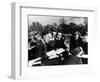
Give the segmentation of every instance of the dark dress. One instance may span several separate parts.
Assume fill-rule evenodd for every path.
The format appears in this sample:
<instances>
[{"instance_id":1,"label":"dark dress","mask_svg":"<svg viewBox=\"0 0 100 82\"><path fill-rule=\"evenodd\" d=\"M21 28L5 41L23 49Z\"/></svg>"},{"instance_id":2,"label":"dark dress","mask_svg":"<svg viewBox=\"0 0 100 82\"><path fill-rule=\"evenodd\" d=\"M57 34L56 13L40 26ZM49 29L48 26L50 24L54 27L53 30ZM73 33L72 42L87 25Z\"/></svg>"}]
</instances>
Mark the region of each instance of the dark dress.
<instances>
[{"instance_id":1,"label":"dark dress","mask_svg":"<svg viewBox=\"0 0 100 82\"><path fill-rule=\"evenodd\" d=\"M82 45L83 50L85 54L88 54L88 43L86 42L85 41Z\"/></svg>"},{"instance_id":2,"label":"dark dress","mask_svg":"<svg viewBox=\"0 0 100 82\"><path fill-rule=\"evenodd\" d=\"M66 47L64 43L64 40L62 39L56 39L55 42L55 47L56 49L59 48L57 49L61 48L66 49Z\"/></svg>"},{"instance_id":3,"label":"dark dress","mask_svg":"<svg viewBox=\"0 0 100 82\"><path fill-rule=\"evenodd\" d=\"M35 54L36 52L36 47L33 48L29 50L28 51L28 61L32 60L36 58Z\"/></svg>"},{"instance_id":4,"label":"dark dress","mask_svg":"<svg viewBox=\"0 0 100 82\"><path fill-rule=\"evenodd\" d=\"M82 47L82 45L83 43L81 38L79 37L76 41L75 38L72 36L70 40L70 50L72 50L78 47Z\"/></svg>"},{"instance_id":5,"label":"dark dress","mask_svg":"<svg viewBox=\"0 0 100 82\"><path fill-rule=\"evenodd\" d=\"M59 64L61 59L59 58L48 59L48 56L46 54L47 52L53 50L53 45L50 46L50 44L44 44L42 43L44 42L40 41L37 46L36 52L36 56L39 57L43 58L41 60L42 64L40 65L44 66L48 65L46 66L51 65L58 65Z\"/></svg>"},{"instance_id":6,"label":"dark dress","mask_svg":"<svg viewBox=\"0 0 100 82\"><path fill-rule=\"evenodd\" d=\"M73 65L78 64L82 64L82 62L81 58L78 58L78 57L74 55L69 55L71 56L68 56L64 59L63 64L64 65Z\"/></svg>"},{"instance_id":7,"label":"dark dress","mask_svg":"<svg viewBox=\"0 0 100 82\"><path fill-rule=\"evenodd\" d=\"M88 56L88 43L86 42L85 41L82 45L82 47L85 55L86 53ZM83 65L84 64L88 64L88 58L82 58Z\"/></svg>"},{"instance_id":8,"label":"dark dress","mask_svg":"<svg viewBox=\"0 0 100 82\"><path fill-rule=\"evenodd\" d=\"M28 51L28 61L32 60L36 58L35 54L36 52L36 47L37 43L35 42L31 42L30 45L30 47L35 47L29 50Z\"/></svg>"},{"instance_id":9,"label":"dark dress","mask_svg":"<svg viewBox=\"0 0 100 82\"><path fill-rule=\"evenodd\" d=\"M50 42L46 44L47 48L47 52L53 50L55 50L55 40L54 40L50 41Z\"/></svg>"},{"instance_id":10,"label":"dark dress","mask_svg":"<svg viewBox=\"0 0 100 82\"><path fill-rule=\"evenodd\" d=\"M41 57L43 59L47 58L46 53L47 49L46 51L46 47L44 43L40 40L37 45L36 50L35 56L37 57Z\"/></svg>"},{"instance_id":11,"label":"dark dress","mask_svg":"<svg viewBox=\"0 0 100 82\"><path fill-rule=\"evenodd\" d=\"M70 44L70 51L73 55L72 51L76 48L78 47L82 47L83 50L85 54L88 54L88 43L84 43L80 37L76 40L75 41L74 37L71 37ZM88 58L81 58L83 64L87 64L88 62Z\"/></svg>"}]
</instances>

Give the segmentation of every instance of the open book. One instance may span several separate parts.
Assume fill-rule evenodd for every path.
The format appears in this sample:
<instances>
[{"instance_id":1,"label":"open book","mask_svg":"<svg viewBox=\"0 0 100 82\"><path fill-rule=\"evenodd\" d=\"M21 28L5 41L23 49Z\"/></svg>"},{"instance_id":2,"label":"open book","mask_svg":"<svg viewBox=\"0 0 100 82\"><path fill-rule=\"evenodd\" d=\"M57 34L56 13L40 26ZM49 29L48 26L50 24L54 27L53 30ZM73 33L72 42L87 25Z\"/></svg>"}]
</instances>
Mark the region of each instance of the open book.
<instances>
[{"instance_id":1,"label":"open book","mask_svg":"<svg viewBox=\"0 0 100 82\"><path fill-rule=\"evenodd\" d=\"M57 54L60 54L64 52L65 50L62 48L59 49L50 51L46 53L49 59L51 59L59 57ZM33 66L31 65L41 64L41 58L39 57L33 60L29 61L29 67Z\"/></svg>"},{"instance_id":2,"label":"open book","mask_svg":"<svg viewBox=\"0 0 100 82\"><path fill-rule=\"evenodd\" d=\"M59 49L50 51L46 53L49 58L50 59L58 57L57 53L58 54L60 54L64 52L65 50L62 48Z\"/></svg>"}]
</instances>

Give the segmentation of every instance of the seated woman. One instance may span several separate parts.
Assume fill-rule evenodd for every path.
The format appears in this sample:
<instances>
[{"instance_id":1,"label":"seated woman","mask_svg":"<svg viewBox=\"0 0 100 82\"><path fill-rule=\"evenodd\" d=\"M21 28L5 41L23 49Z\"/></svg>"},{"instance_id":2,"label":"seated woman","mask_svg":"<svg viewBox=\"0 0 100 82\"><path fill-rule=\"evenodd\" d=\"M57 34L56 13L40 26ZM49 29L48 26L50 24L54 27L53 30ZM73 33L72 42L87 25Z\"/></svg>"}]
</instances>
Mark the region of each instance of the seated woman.
<instances>
[{"instance_id":1,"label":"seated woman","mask_svg":"<svg viewBox=\"0 0 100 82\"><path fill-rule=\"evenodd\" d=\"M75 49L71 52L72 54L67 56L67 57L64 58L63 64L66 65L70 65L79 64L83 64L82 61L81 56L80 58L81 52L81 48L77 48ZM83 52L82 51L82 53L83 53Z\"/></svg>"},{"instance_id":2,"label":"seated woman","mask_svg":"<svg viewBox=\"0 0 100 82\"><path fill-rule=\"evenodd\" d=\"M40 38L36 48L36 53L35 54L38 59L40 56L41 60L41 64L42 66L49 65L55 65L59 64L60 60L60 58L57 58L49 59L49 55L48 57L47 52L54 50L55 41L51 41L51 37L52 39L51 34L52 33L45 31L47 32L43 32L42 35L41 40Z\"/></svg>"}]
</instances>

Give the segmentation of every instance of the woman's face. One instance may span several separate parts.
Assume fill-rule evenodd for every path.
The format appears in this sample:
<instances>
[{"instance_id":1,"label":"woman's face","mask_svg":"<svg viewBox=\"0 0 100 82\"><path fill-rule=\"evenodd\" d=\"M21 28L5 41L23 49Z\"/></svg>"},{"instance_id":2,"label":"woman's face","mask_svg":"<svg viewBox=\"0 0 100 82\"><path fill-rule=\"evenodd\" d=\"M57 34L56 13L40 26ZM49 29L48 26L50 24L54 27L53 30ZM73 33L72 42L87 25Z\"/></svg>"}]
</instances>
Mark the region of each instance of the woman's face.
<instances>
[{"instance_id":1,"label":"woman's face","mask_svg":"<svg viewBox=\"0 0 100 82\"><path fill-rule=\"evenodd\" d=\"M76 34L75 37L76 41L79 37L79 34Z\"/></svg>"},{"instance_id":2,"label":"woman's face","mask_svg":"<svg viewBox=\"0 0 100 82\"><path fill-rule=\"evenodd\" d=\"M62 37L62 33L58 33L57 37L60 38Z\"/></svg>"},{"instance_id":3,"label":"woman's face","mask_svg":"<svg viewBox=\"0 0 100 82\"><path fill-rule=\"evenodd\" d=\"M47 43L52 40L52 35L53 34L49 33L45 35L44 38L45 42Z\"/></svg>"},{"instance_id":4,"label":"woman's face","mask_svg":"<svg viewBox=\"0 0 100 82\"><path fill-rule=\"evenodd\" d=\"M53 32L53 37L57 36L56 35L56 32Z\"/></svg>"},{"instance_id":5,"label":"woman's face","mask_svg":"<svg viewBox=\"0 0 100 82\"><path fill-rule=\"evenodd\" d=\"M37 40L41 40L41 36L38 34L35 36Z\"/></svg>"},{"instance_id":6,"label":"woman's face","mask_svg":"<svg viewBox=\"0 0 100 82\"><path fill-rule=\"evenodd\" d=\"M82 40L84 42L88 42L88 37L86 36L84 36Z\"/></svg>"}]
</instances>

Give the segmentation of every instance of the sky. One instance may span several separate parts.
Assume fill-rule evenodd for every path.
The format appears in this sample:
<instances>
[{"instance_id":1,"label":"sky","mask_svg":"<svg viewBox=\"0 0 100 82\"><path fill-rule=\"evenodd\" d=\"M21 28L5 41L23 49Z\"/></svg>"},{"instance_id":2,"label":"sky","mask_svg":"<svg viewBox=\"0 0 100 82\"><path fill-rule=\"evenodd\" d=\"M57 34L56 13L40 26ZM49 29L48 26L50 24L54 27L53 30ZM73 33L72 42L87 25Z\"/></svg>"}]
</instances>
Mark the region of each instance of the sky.
<instances>
[{"instance_id":1,"label":"sky","mask_svg":"<svg viewBox=\"0 0 100 82\"><path fill-rule=\"evenodd\" d=\"M59 24L60 23L60 19L63 18L65 19L67 25L68 24L71 22L73 22L77 24L84 24L84 21L87 21L87 18L85 17L72 17L68 16L64 17L60 16L41 16L31 15L31 17L30 15L28 19L29 21L29 25L31 25L33 21L34 22L38 22L42 24L43 25L51 24L55 23Z\"/></svg>"}]
</instances>

